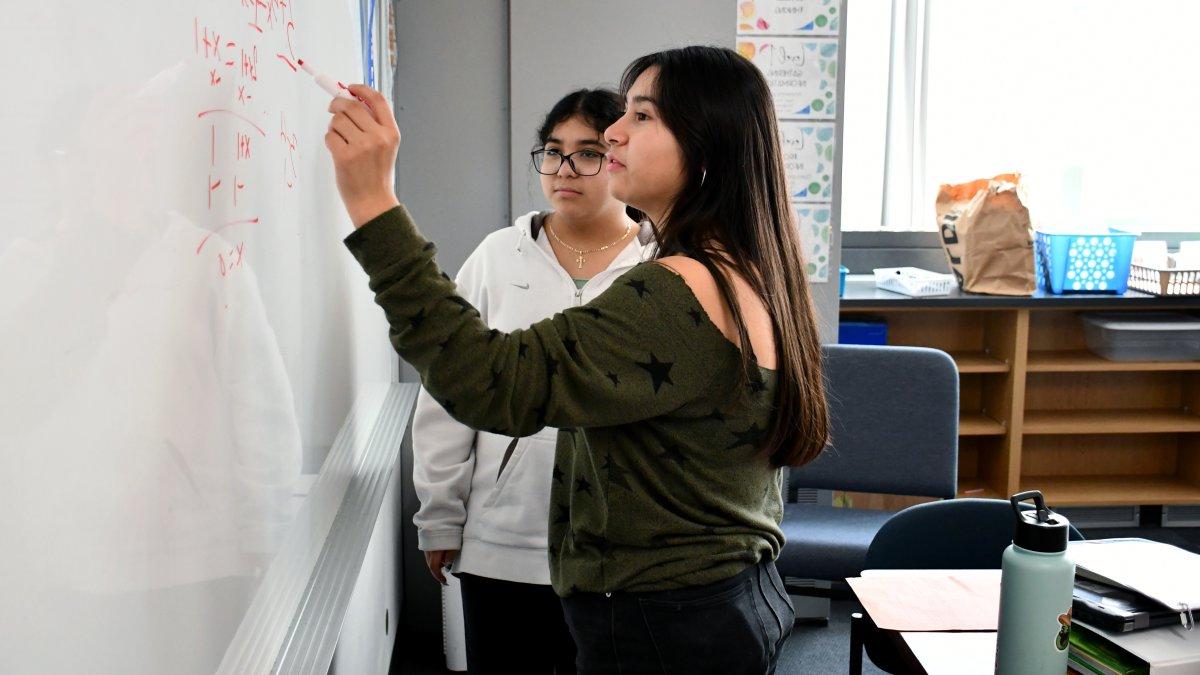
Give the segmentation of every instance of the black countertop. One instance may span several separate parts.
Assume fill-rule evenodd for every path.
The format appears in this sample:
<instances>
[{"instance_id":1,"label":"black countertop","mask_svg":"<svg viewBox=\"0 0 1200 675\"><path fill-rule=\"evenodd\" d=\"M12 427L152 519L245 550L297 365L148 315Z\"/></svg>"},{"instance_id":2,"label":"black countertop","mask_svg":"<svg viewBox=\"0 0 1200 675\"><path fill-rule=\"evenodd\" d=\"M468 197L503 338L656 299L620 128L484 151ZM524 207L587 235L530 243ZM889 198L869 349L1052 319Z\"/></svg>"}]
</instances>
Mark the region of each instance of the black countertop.
<instances>
[{"instance_id":1,"label":"black countertop","mask_svg":"<svg viewBox=\"0 0 1200 675\"><path fill-rule=\"evenodd\" d=\"M897 309L915 308L996 309L1022 308L1039 309L1200 309L1200 296L1180 297L1160 297L1131 290L1122 295L1107 293L1072 294L1055 295L1038 291L1032 296L999 296L967 293L955 287L948 295L917 298L876 288L872 275L852 275L847 278L845 294L840 300L841 310L890 308Z\"/></svg>"}]
</instances>

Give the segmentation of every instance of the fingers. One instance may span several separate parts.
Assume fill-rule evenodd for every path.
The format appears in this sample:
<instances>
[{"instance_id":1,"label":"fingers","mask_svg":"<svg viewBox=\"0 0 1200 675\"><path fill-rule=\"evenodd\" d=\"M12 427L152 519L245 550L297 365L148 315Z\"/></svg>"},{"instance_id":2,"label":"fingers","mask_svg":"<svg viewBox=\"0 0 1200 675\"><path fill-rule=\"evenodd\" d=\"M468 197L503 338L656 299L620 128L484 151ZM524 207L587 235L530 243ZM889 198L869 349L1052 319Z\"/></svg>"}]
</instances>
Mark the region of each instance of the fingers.
<instances>
[{"instance_id":1,"label":"fingers","mask_svg":"<svg viewBox=\"0 0 1200 675\"><path fill-rule=\"evenodd\" d=\"M442 551L425 552L427 567L435 580L440 584L445 585L446 581L442 568L443 568Z\"/></svg>"},{"instance_id":2,"label":"fingers","mask_svg":"<svg viewBox=\"0 0 1200 675\"><path fill-rule=\"evenodd\" d=\"M356 126L350 118L343 114L335 114L331 119L329 125L329 131L336 133L339 136L348 144L352 144L365 133Z\"/></svg>"},{"instance_id":3,"label":"fingers","mask_svg":"<svg viewBox=\"0 0 1200 675\"><path fill-rule=\"evenodd\" d=\"M347 87L351 94L363 100L368 106L371 114L377 123L388 128L395 128L395 121L388 101L377 91L363 84L352 84Z\"/></svg>"},{"instance_id":4,"label":"fingers","mask_svg":"<svg viewBox=\"0 0 1200 675\"><path fill-rule=\"evenodd\" d=\"M333 98L327 108L334 117L343 114L350 118L360 130L369 132L378 126L371 114L362 104L357 101L340 98Z\"/></svg>"}]
</instances>

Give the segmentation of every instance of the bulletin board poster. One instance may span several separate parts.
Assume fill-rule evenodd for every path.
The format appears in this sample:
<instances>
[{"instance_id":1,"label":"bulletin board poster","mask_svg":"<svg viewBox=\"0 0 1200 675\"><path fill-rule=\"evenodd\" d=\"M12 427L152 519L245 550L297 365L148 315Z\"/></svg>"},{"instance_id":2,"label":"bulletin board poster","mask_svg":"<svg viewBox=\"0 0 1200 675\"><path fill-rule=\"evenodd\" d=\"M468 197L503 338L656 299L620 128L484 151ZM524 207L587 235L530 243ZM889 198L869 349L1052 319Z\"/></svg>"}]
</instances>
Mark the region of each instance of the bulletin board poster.
<instances>
[{"instance_id":1,"label":"bulletin board poster","mask_svg":"<svg viewBox=\"0 0 1200 675\"><path fill-rule=\"evenodd\" d=\"M834 36L838 34L840 24L839 9L840 0L747 0L737 4L738 17L737 30L739 34L764 34L785 35L797 33Z\"/></svg>"},{"instance_id":2,"label":"bulletin board poster","mask_svg":"<svg viewBox=\"0 0 1200 675\"><path fill-rule=\"evenodd\" d=\"M838 70L838 44L836 39L819 39L792 37L762 37L738 36L737 51L750 60L764 73L773 95L777 114L781 119L796 118L814 118L835 119L837 103L836 98Z\"/></svg>"},{"instance_id":3,"label":"bulletin board poster","mask_svg":"<svg viewBox=\"0 0 1200 675\"><path fill-rule=\"evenodd\" d=\"M826 282L829 278L829 269L831 234L831 208L829 204L792 204L795 210L796 222L801 234L801 242L806 272L810 281L817 282Z\"/></svg>"},{"instance_id":4,"label":"bulletin board poster","mask_svg":"<svg viewBox=\"0 0 1200 675\"><path fill-rule=\"evenodd\" d=\"M832 201L832 179L834 164L835 124L831 122L814 122L786 121L780 123L781 145L790 199L794 201Z\"/></svg>"}]
</instances>

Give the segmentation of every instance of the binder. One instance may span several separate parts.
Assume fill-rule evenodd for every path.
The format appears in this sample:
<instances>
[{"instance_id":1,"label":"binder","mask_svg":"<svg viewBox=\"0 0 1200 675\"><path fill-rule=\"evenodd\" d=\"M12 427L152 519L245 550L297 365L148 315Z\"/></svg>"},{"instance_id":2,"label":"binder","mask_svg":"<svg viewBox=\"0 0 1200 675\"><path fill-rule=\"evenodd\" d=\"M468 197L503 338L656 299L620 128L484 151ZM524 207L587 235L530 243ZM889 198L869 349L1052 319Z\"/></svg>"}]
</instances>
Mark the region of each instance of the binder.
<instances>
[{"instance_id":1,"label":"binder","mask_svg":"<svg viewBox=\"0 0 1200 675\"><path fill-rule=\"evenodd\" d=\"M1117 538L1072 542L1068 546L1068 554L1077 565L1077 576L1134 591L1158 602L1176 612L1181 626L1190 632L1195 626L1195 609L1200 608L1200 556L1171 545L1139 538Z\"/></svg>"},{"instance_id":2,"label":"binder","mask_svg":"<svg viewBox=\"0 0 1200 675\"><path fill-rule=\"evenodd\" d=\"M1178 611L1134 591L1079 577L1075 582L1073 601L1073 617L1112 632L1120 633L1166 625L1179 624Z\"/></svg>"}]
</instances>

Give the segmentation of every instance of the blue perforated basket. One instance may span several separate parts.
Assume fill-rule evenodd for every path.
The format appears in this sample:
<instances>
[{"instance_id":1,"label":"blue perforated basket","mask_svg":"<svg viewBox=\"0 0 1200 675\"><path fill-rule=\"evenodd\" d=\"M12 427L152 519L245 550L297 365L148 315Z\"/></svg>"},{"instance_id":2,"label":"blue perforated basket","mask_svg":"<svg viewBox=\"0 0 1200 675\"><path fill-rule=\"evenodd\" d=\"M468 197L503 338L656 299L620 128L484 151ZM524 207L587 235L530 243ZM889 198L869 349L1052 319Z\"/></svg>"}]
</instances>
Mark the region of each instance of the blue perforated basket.
<instances>
[{"instance_id":1,"label":"blue perforated basket","mask_svg":"<svg viewBox=\"0 0 1200 675\"><path fill-rule=\"evenodd\" d=\"M1076 292L1087 293L1106 292L1120 294L1126 293L1134 243L1139 235L1109 229L1109 234L1074 234L1035 232L1035 271L1038 289L1055 294Z\"/></svg>"}]
</instances>

